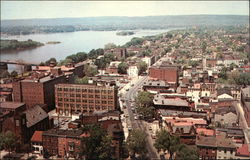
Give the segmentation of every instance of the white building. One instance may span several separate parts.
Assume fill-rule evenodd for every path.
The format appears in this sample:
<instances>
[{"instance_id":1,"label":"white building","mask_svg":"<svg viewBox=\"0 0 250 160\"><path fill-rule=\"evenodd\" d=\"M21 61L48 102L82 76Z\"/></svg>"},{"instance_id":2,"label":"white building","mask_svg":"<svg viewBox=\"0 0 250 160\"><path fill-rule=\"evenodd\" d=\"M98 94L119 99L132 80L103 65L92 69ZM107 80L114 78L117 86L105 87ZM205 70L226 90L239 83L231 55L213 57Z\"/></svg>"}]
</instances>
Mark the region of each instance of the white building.
<instances>
[{"instance_id":1,"label":"white building","mask_svg":"<svg viewBox=\"0 0 250 160\"><path fill-rule=\"evenodd\" d=\"M129 66L128 71L127 69L127 73L130 78L137 77L138 77L138 70L137 66Z\"/></svg>"}]
</instances>

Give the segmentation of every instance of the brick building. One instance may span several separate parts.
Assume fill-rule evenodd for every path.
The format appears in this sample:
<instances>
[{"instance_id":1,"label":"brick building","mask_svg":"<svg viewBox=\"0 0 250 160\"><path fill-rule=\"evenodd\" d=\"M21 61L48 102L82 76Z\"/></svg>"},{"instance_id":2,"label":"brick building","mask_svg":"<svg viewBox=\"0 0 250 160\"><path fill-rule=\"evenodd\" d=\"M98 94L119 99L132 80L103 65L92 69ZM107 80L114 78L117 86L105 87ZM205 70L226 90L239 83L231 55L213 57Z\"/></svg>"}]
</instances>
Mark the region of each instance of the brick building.
<instances>
[{"instance_id":1,"label":"brick building","mask_svg":"<svg viewBox=\"0 0 250 160\"><path fill-rule=\"evenodd\" d=\"M121 60L126 58L127 56L127 52L126 48L115 48L111 49L108 49L104 51L105 53L103 54L111 54L109 53L113 54L114 54L114 55L117 60Z\"/></svg>"},{"instance_id":2,"label":"brick building","mask_svg":"<svg viewBox=\"0 0 250 160\"><path fill-rule=\"evenodd\" d=\"M169 84L175 88L177 87L178 83L178 67L173 65L170 65L165 62L160 62L162 63L157 63L149 68L149 77L154 79L161 80L168 82Z\"/></svg>"},{"instance_id":3,"label":"brick building","mask_svg":"<svg viewBox=\"0 0 250 160\"><path fill-rule=\"evenodd\" d=\"M42 133L42 137L44 154L46 156L56 156L65 158L68 157L76 158L80 156L79 155L81 144L81 138L88 135L85 134L81 129L75 130L68 130L56 129L52 129Z\"/></svg>"},{"instance_id":4,"label":"brick building","mask_svg":"<svg viewBox=\"0 0 250 160\"><path fill-rule=\"evenodd\" d=\"M54 85L60 83L73 82L73 78L72 74L68 74L68 75L63 74L59 75L61 73L54 73L54 76L53 74L49 75L40 74L17 82L13 82L13 100L16 102L22 102L26 103L27 108L31 107L37 104L47 104L47 109L45 110L49 111L53 109L55 104L54 91Z\"/></svg>"},{"instance_id":5,"label":"brick building","mask_svg":"<svg viewBox=\"0 0 250 160\"><path fill-rule=\"evenodd\" d=\"M116 110L117 108L117 92L118 92L116 87L99 86L93 85L92 85L70 84L59 84L55 86L55 100L57 111L60 115L69 116L75 113L91 113L95 111L105 111Z\"/></svg>"},{"instance_id":6,"label":"brick building","mask_svg":"<svg viewBox=\"0 0 250 160\"><path fill-rule=\"evenodd\" d=\"M241 92L241 103L244 111L244 115L247 122L248 126L250 126L250 86L246 86L248 87L242 89Z\"/></svg>"},{"instance_id":7,"label":"brick building","mask_svg":"<svg viewBox=\"0 0 250 160\"><path fill-rule=\"evenodd\" d=\"M28 109L25 108L25 104L23 103L7 102L2 102L4 103L0 103L0 130L1 132L5 132L10 131L16 134L20 139L21 143L26 143L29 141L36 130L46 130L50 128L52 126L47 113L38 105Z\"/></svg>"}]
</instances>

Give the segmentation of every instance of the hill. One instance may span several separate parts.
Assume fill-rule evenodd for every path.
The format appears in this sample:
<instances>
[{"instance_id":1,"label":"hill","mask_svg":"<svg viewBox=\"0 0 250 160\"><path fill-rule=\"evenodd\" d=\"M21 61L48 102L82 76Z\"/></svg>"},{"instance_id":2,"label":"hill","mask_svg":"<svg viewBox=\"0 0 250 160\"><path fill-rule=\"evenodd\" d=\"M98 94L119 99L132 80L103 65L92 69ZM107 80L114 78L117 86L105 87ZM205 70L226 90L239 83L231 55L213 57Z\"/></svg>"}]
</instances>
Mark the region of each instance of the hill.
<instances>
[{"instance_id":1,"label":"hill","mask_svg":"<svg viewBox=\"0 0 250 160\"><path fill-rule=\"evenodd\" d=\"M212 25L242 25L249 24L249 16L231 15L179 15L175 16L157 16L135 17L96 17L74 18L65 18L43 19L34 19L12 20L1 20L1 32L9 34L27 34L40 32L44 33L57 32L69 32L83 30L122 30L145 29L164 29L172 27L180 27Z\"/></svg>"}]
</instances>

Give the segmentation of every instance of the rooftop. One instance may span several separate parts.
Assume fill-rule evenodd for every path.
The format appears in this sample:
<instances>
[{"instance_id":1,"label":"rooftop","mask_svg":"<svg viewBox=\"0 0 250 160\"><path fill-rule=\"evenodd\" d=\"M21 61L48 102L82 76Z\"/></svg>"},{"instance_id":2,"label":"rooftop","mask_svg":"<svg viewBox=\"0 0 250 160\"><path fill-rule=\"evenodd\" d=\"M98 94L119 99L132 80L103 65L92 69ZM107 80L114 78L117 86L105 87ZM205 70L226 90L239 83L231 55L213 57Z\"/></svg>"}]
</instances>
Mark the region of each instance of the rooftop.
<instances>
[{"instance_id":1,"label":"rooftop","mask_svg":"<svg viewBox=\"0 0 250 160\"><path fill-rule=\"evenodd\" d=\"M237 148L236 155L249 157L250 155L250 153L248 149L248 145L247 144L243 144L241 147Z\"/></svg>"},{"instance_id":2,"label":"rooftop","mask_svg":"<svg viewBox=\"0 0 250 160\"><path fill-rule=\"evenodd\" d=\"M43 120L48 117L48 114L38 105L37 105L33 106L34 107L28 109L24 112L26 115L27 122L26 124L28 128L31 127L37 123Z\"/></svg>"},{"instance_id":3,"label":"rooftop","mask_svg":"<svg viewBox=\"0 0 250 160\"><path fill-rule=\"evenodd\" d=\"M189 105L187 101L185 100L179 99L181 98L167 98L167 99L162 96L157 94L157 95L154 96L154 100L153 100L155 105L162 105L173 106L188 107L189 107Z\"/></svg>"},{"instance_id":4,"label":"rooftop","mask_svg":"<svg viewBox=\"0 0 250 160\"><path fill-rule=\"evenodd\" d=\"M32 142L42 142L42 135L43 131L35 131L31 139Z\"/></svg>"},{"instance_id":5,"label":"rooftop","mask_svg":"<svg viewBox=\"0 0 250 160\"><path fill-rule=\"evenodd\" d=\"M196 128L196 132L199 134L204 134L206 136L213 136L215 132L215 131L211 129L201 128Z\"/></svg>"},{"instance_id":6,"label":"rooftop","mask_svg":"<svg viewBox=\"0 0 250 160\"><path fill-rule=\"evenodd\" d=\"M20 107L24 105L25 105L25 103L13 102L0 102L0 108L11 109L15 109Z\"/></svg>"},{"instance_id":7,"label":"rooftop","mask_svg":"<svg viewBox=\"0 0 250 160\"><path fill-rule=\"evenodd\" d=\"M56 129L51 129L47 131L44 131L42 135L54 136L58 136L58 137L62 136L73 137L79 137L85 136L89 135L85 133L85 135L83 131L79 129L73 130Z\"/></svg>"}]
</instances>

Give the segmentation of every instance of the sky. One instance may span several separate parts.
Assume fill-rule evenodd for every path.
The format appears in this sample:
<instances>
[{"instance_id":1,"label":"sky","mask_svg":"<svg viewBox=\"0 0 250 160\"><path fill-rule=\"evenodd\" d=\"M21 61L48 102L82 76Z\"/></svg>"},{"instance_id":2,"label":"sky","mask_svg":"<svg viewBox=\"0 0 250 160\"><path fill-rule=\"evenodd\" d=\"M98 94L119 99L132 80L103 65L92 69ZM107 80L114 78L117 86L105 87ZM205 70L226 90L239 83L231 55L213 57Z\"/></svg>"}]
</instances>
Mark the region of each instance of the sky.
<instances>
[{"instance_id":1,"label":"sky","mask_svg":"<svg viewBox=\"0 0 250 160\"><path fill-rule=\"evenodd\" d=\"M142 16L165 15L188 15L205 14L228 15L249 15L249 1L182 1L117 1L1 1L1 20L12 19L19 19L42 18L53 18L76 17L87 17L110 16Z\"/></svg>"}]
</instances>

